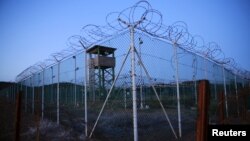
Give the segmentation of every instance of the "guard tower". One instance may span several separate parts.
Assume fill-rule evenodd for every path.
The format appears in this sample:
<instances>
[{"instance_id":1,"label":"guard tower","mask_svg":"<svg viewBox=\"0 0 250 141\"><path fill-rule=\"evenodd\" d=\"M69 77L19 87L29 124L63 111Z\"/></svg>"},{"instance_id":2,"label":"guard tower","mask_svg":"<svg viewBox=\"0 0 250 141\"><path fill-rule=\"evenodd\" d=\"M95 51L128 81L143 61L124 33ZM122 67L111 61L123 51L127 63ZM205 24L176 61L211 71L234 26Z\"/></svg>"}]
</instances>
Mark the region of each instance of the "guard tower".
<instances>
[{"instance_id":1,"label":"guard tower","mask_svg":"<svg viewBox=\"0 0 250 141\"><path fill-rule=\"evenodd\" d=\"M114 53L116 49L117 48L113 48L99 45L96 45L91 48L88 49L87 52L89 55L89 81L90 91L93 97L93 101L97 100L96 99L96 98L101 99L105 98L107 93L107 91L111 86L112 82L113 83L115 75L114 71L115 65L115 60Z\"/></svg>"}]
</instances>

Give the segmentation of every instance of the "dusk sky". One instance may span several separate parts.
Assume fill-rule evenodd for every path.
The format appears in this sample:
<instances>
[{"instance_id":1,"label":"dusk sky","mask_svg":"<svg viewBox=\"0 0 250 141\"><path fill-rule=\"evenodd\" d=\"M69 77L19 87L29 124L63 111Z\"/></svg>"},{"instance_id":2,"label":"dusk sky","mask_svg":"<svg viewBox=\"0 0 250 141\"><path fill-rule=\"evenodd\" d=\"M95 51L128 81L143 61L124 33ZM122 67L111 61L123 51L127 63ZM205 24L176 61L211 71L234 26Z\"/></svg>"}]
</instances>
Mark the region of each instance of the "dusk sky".
<instances>
[{"instance_id":1,"label":"dusk sky","mask_svg":"<svg viewBox=\"0 0 250 141\"><path fill-rule=\"evenodd\" d=\"M0 0L0 66L0 81L15 81L15 77L26 68L40 61L47 59L49 55L67 48L67 40L71 35L79 34L82 27L87 24L106 25L105 18L108 13L115 11L120 11L135 4L138 0L21 0ZM189 33L201 35L207 43L213 41L218 43L225 54L226 57L232 57L243 68L250 71L250 1L248 0L160 0L148 0L152 7L162 13L163 17L163 23L168 26L176 21L184 21L189 26Z\"/></svg>"}]
</instances>

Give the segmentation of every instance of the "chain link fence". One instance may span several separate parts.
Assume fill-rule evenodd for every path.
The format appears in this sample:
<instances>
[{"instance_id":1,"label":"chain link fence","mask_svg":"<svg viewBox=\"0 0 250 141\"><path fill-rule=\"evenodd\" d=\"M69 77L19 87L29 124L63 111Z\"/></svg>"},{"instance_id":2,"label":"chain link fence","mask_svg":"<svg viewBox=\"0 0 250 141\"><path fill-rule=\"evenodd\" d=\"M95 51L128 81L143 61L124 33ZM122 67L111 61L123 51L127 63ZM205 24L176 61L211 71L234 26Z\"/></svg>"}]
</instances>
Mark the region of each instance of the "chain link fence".
<instances>
[{"instance_id":1,"label":"chain link fence","mask_svg":"<svg viewBox=\"0 0 250 141\"><path fill-rule=\"evenodd\" d=\"M137 53L135 70L137 101L138 138L141 140L158 140L169 139L175 140L175 137L187 137L194 138L195 136L197 109L197 89L199 80L206 79L210 81L210 123L220 123L218 113L221 101L219 97L219 93L223 93L224 115L224 122L231 118L241 117L247 106L244 100L249 102L249 98L242 89L249 87L249 81L231 73L221 65L215 63L207 59L180 48L177 49L179 89L180 99L180 118L178 118L178 107L176 73L174 58L174 46L164 41L153 38L142 32L136 30L134 40ZM65 59L52 66L45 68L42 72L34 73L32 76L9 88L1 91L1 98L5 97L8 101L15 102L15 98L18 90L22 90L22 115L29 115L32 120L28 124L25 117L21 121L22 132L31 130L27 126L32 123L41 128L42 121L46 120L53 123L57 123L66 128L64 133L69 139L82 139L85 134L85 81L92 78L85 78L85 56L85 52L81 52ZM86 87L87 91L87 133L95 139L106 140L133 140L133 107L131 71L131 61L129 57L132 54L128 51L130 46L130 35L128 31L99 44L101 46L116 48L115 55L116 64L114 70L117 79L113 88L105 81L105 87L100 87L99 82L100 76L97 74L92 75L97 83L91 84L95 86L92 91L89 80ZM41 134L40 139L45 132L40 129ZM163 105L164 109L162 109L161 104ZM21 134L25 138L25 134Z\"/></svg>"},{"instance_id":2,"label":"chain link fence","mask_svg":"<svg viewBox=\"0 0 250 141\"><path fill-rule=\"evenodd\" d=\"M110 36L99 31L101 28L94 26L99 30L90 30L93 36L88 36L88 38L80 37L81 46L74 44L76 51L73 55L52 54L52 58L57 62L50 65L36 65L40 68L30 68L17 77L22 79L17 84L0 91L1 105L9 105L13 112L1 117L1 122L6 122L1 130L0 140L12 140L14 133L15 104L18 91L22 91L21 103L21 131L20 135L22 140L30 140L34 139L43 140L86 140L88 139L106 141L114 140L129 141L138 139L143 141L168 140L195 140L196 130L198 86L199 81L204 79L210 82L209 124L229 123L229 119L238 119L245 116L250 101L249 96L250 81L243 76L236 73L228 68L227 64L211 59L213 54L206 50L203 56L191 47L187 49L187 41L178 41L185 34L174 25L171 30L164 31L169 33L166 41L159 35L157 26L150 23L136 22L134 18L128 23L122 20L121 12L118 19L120 24L129 24ZM153 11L148 11L140 20L147 21L146 15ZM131 8L134 14L136 8L142 8L138 4ZM136 27L132 30L127 30L132 26ZM86 42L86 40L95 40L95 42ZM76 50L80 47L84 47L84 50ZM108 25L113 28L117 26ZM134 26L139 23L139 27ZM100 38L95 39L96 35ZM134 138L136 133L138 137ZM163 26L159 28L167 28ZM109 31L109 28L104 28Z\"/></svg>"}]
</instances>

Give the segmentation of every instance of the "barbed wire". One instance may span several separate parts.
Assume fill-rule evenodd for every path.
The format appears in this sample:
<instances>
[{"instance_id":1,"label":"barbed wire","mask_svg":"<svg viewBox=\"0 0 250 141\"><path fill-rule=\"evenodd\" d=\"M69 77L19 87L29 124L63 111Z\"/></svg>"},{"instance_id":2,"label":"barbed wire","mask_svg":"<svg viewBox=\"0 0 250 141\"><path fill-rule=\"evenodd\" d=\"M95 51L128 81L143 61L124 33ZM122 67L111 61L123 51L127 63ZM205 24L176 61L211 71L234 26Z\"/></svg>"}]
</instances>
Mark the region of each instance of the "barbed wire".
<instances>
[{"instance_id":1,"label":"barbed wire","mask_svg":"<svg viewBox=\"0 0 250 141\"><path fill-rule=\"evenodd\" d=\"M221 65L230 71L236 74L244 77L250 79L250 72L242 68L231 58L226 58L224 54L219 45L215 42L210 42L206 44L202 36L197 35L193 35L188 31L188 27L186 23L182 21L178 21L168 26L163 24L163 17L161 13L157 10L153 9L149 2L143 0L138 2L134 5L123 10L119 12L112 12L106 15L106 26L101 26L93 24L89 24L82 27L80 35L74 35L68 38L67 45L69 48L60 52L52 54L51 57L43 62L44 66L49 66L52 64L60 62L68 56L74 54L83 50L107 38L111 37L115 34L128 29L128 26L123 23L125 22L130 24L128 25L133 25L138 24L135 28L140 31L144 32L154 37L160 38L174 44L178 47L191 52L197 54L214 62ZM30 67L29 67L22 72L16 77L16 81L20 81L23 79L28 77L37 71L38 64L36 64ZM182 53L178 53L178 57L180 57ZM141 21L139 25L137 21Z\"/></svg>"}]
</instances>

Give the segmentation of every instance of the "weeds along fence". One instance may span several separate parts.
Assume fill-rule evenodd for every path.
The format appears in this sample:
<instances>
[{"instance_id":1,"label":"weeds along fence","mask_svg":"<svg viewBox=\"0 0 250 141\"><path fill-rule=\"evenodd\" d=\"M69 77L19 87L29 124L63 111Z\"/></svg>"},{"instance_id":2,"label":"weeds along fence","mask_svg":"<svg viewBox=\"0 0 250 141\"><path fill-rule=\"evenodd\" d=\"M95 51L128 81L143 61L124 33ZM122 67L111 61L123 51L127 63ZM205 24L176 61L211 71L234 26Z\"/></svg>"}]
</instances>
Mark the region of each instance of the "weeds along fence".
<instances>
[{"instance_id":1,"label":"weeds along fence","mask_svg":"<svg viewBox=\"0 0 250 141\"><path fill-rule=\"evenodd\" d=\"M103 140L147 140L147 141L182 138L182 140L194 140L196 126L198 86L200 80L207 79L210 83L210 94L209 121L211 124L222 123L231 118L238 118L243 116L250 101L247 90L250 86L250 81L243 75L234 71L226 64L221 61L216 61L191 49L185 48L177 39L170 38L166 40L141 27L137 28L136 24L142 24L134 20L129 22L121 22L128 25L114 35L106 37L88 46L84 49L72 55L62 57L56 53L52 56L57 63L50 65L38 65L34 68L24 71L30 75L22 75L21 79L15 84L8 88L1 91L1 97L14 103L18 91L22 90L22 97L21 138L28 138L26 132L29 128L30 122L35 122L38 128L41 121L48 120L63 126L68 130L64 138L65 140L84 139L83 135L87 137ZM2 139L9 139L13 134L13 129L12 128L2 132ZM37 128L36 132L42 140L47 132L41 131ZM86 46L85 38L78 41ZM28 115L31 116L30 121L26 121ZM147 2L143 1L136 4L139 8L138 4ZM180 34L175 34L175 38L179 35ZM171 36L175 32L171 31ZM118 21L123 21L118 18ZM140 20L148 19L141 18Z\"/></svg>"}]
</instances>

